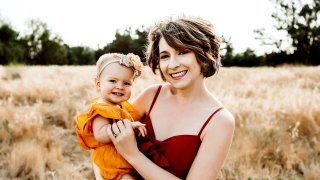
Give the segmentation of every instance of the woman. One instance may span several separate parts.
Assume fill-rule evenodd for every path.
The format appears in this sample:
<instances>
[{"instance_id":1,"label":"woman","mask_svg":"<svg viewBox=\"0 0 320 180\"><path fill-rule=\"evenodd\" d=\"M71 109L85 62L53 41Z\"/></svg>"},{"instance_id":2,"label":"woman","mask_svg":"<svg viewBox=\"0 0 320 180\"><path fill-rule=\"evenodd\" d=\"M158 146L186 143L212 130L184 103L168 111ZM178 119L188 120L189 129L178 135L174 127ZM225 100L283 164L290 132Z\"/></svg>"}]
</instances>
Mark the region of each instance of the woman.
<instances>
[{"instance_id":1,"label":"woman","mask_svg":"<svg viewBox=\"0 0 320 180\"><path fill-rule=\"evenodd\" d=\"M144 179L215 179L218 174L227 155L232 140L235 124L233 116L208 90L205 83L205 78L212 76L218 71L220 64L220 39L209 22L200 18L190 17L184 17L174 20L162 21L150 30L147 53L147 62L155 74L158 69L163 80L168 82L164 85L153 85L144 90L132 103L142 117L142 123L146 124L148 136L139 140L139 150L129 120L120 121L109 126L107 130L108 134L119 153L129 162Z\"/></svg>"}]
</instances>

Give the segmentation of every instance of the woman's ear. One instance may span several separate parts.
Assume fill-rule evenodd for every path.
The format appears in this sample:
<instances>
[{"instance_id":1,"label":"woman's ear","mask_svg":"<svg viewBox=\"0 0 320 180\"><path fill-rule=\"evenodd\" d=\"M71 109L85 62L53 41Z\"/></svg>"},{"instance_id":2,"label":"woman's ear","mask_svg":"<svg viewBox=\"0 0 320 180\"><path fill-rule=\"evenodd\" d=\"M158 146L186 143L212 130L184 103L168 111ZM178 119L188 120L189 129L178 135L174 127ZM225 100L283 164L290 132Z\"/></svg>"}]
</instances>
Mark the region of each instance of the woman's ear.
<instances>
[{"instance_id":1,"label":"woman's ear","mask_svg":"<svg viewBox=\"0 0 320 180\"><path fill-rule=\"evenodd\" d=\"M100 82L98 78L96 76L94 79L94 83L96 90L99 90L100 88Z\"/></svg>"}]
</instances>

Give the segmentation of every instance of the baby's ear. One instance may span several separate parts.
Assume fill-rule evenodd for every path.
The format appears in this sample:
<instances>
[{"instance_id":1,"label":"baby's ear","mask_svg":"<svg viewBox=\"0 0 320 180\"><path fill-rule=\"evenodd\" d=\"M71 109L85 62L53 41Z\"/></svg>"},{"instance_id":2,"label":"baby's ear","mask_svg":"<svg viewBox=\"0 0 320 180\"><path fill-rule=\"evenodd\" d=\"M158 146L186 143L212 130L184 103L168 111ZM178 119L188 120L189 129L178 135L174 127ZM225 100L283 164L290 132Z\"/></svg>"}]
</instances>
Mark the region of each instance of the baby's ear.
<instances>
[{"instance_id":1,"label":"baby's ear","mask_svg":"<svg viewBox=\"0 0 320 180\"><path fill-rule=\"evenodd\" d=\"M94 83L96 90L99 90L100 88L100 82L98 78L96 76L94 79Z\"/></svg>"}]
</instances>

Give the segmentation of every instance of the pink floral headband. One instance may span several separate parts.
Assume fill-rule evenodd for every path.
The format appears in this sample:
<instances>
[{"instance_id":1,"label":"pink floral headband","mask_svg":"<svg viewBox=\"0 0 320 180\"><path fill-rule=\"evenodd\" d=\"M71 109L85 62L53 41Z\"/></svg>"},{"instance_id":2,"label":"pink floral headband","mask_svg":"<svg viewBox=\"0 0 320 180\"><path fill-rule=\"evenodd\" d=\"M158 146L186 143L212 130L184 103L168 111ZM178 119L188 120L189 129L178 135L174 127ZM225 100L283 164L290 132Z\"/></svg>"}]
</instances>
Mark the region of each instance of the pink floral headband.
<instances>
[{"instance_id":1,"label":"pink floral headband","mask_svg":"<svg viewBox=\"0 0 320 180\"><path fill-rule=\"evenodd\" d=\"M129 55L125 55L121 56L119 60L114 60L107 63L103 66L97 76L98 80L99 79L101 74L105 68L109 65L113 63L119 62L119 64L127 67L132 69L134 72L134 78L135 78L141 75L141 71L143 66L139 57L140 56L135 55L131 53L127 54Z\"/></svg>"}]
</instances>

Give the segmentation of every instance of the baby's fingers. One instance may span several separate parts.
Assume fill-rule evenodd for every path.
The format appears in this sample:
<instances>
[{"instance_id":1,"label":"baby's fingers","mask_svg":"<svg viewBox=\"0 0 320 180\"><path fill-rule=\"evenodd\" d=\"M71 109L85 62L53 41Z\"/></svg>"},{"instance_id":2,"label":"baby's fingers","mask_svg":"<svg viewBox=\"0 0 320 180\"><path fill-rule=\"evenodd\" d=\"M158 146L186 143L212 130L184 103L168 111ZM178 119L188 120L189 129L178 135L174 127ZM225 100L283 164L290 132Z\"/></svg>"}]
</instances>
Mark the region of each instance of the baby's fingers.
<instances>
[{"instance_id":1,"label":"baby's fingers","mask_svg":"<svg viewBox=\"0 0 320 180\"><path fill-rule=\"evenodd\" d=\"M139 133L139 137L141 134L144 138L146 135L146 128L144 127L138 127Z\"/></svg>"},{"instance_id":2,"label":"baby's fingers","mask_svg":"<svg viewBox=\"0 0 320 180\"><path fill-rule=\"evenodd\" d=\"M143 127L146 125L142 123L137 121L133 121L135 122L131 122L132 128L134 129L139 127Z\"/></svg>"},{"instance_id":3,"label":"baby's fingers","mask_svg":"<svg viewBox=\"0 0 320 180\"><path fill-rule=\"evenodd\" d=\"M140 127L142 128L144 132L144 136L147 135L147 129L144 127Z\"/></svg>"}]
</instances>

